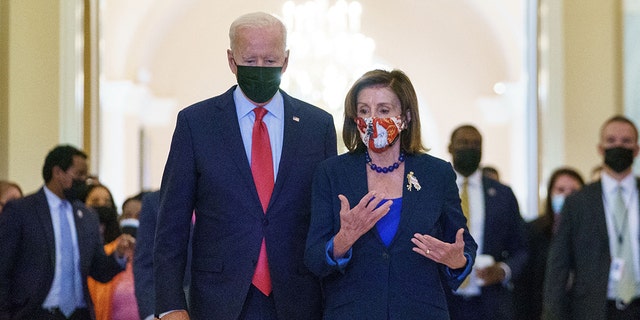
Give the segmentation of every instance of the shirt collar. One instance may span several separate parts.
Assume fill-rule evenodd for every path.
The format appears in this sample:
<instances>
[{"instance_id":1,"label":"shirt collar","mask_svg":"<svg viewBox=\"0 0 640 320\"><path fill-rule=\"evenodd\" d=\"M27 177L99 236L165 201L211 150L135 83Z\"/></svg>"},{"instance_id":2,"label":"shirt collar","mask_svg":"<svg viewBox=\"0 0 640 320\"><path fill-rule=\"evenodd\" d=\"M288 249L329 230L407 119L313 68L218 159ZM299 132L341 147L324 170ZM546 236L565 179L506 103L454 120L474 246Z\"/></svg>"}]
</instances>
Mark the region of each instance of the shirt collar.
<instances>
[{"instance_id":1,"label":"shirt collar","mask_svg":"<svg viewBox=\"0 0 640 320\"><path fill-rule=\"evenodd\" d=\"M636 180L633 174L630 174L624 177L623 180L619 181L616 180L604 171L601 174L601 181L603 190L608 194L615 192L618 186L622 186L625 193L635 189L636 187Z\"/></svg>"},{"instance_id":2,"label":"shirt collar","mask_svg":"<svg viewBox=\"0 0 640 320\"><path fill-rule=\"evenodd\" d=\"M467 181L468 185L481 185L481 178L482 180L481 170L477 170L469 176L467 177ZM459 187L463 184L465 177L456 171L456 181Z\"/></svg>"},{"instance_id":3,"label":"shirt collar","mask_svg":"<svg viewBox=\"0 0 640 320\"><path fill-rule=\"evenodd\" d=\"M253 109L257 107L248 100L241 90L239 86L237 86L233 93L235 103L237 112L239 118L243 118L253 112ZM264 106L267 111L281 121L284 117L284 106L283 97L279 89L269 103Z\"/></svg>"},{"instance_id":4,"label":"shirt collar","mask_svg":"<svg viewBox=\"0 0 640 320\"><path fill-rule=\"evenodd\" d=\"M49 189L45 186L43 187L45 195L45 196L50 207L51 208L59 208L61 203L65 200L60 198L56 195Z\"/></svg>"}]
</instances>

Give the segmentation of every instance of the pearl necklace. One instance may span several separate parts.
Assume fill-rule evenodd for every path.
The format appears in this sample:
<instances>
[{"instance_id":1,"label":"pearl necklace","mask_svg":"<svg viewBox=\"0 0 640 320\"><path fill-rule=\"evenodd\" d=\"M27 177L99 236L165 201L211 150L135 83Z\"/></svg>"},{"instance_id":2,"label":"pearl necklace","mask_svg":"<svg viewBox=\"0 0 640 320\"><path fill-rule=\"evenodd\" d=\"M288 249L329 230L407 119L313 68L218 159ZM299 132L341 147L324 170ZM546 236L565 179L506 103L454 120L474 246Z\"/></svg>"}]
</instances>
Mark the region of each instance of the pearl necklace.
<instances>
[{"instance_id":1,"label":"pearl necklace","mask_svg":"<svg viewBox=\"0 0 640 320\"><path fill-rule=\"evenodd\" d=\"M385 174L393 171L398 168L399 168L400 164L405 161L405 156L404 152L401 151L398 161L391 165L387 167L380 167L373 163L368 152L369 151L365 151L365 156L366 162L372 170L376 171L377 173L381 173Z\"/></svg>"}]
</instances>

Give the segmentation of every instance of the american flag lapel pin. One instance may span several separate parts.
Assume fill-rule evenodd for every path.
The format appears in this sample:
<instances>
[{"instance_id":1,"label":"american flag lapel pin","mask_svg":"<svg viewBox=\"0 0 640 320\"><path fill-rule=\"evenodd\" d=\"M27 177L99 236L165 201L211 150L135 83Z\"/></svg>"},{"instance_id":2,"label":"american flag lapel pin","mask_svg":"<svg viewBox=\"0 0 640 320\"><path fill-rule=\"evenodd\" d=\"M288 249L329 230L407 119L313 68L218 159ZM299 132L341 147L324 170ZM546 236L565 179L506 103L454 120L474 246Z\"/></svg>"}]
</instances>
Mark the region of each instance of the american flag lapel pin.
<instances>
[{"instance_id":1,"label":"american flag lapel pin","mask_svg":"<svg viewBox=\"0 0 640 320\"><path fill-rule=\"evenodd\" d=\"M293 121L298 122L300 121L300 118L296 116L293 116Z\"/></svg>"},{"instance_id":2,"label":"american flag lapel pin","mask_svg":"<svg viewBox=\"0 0 640 320\"><path fill-rule=\"evenodd\" d=\"M80 218L83 218L83 213L82 211L78 209L76 214L78 214L76 215Z\"/></svg>"}]
</instances>

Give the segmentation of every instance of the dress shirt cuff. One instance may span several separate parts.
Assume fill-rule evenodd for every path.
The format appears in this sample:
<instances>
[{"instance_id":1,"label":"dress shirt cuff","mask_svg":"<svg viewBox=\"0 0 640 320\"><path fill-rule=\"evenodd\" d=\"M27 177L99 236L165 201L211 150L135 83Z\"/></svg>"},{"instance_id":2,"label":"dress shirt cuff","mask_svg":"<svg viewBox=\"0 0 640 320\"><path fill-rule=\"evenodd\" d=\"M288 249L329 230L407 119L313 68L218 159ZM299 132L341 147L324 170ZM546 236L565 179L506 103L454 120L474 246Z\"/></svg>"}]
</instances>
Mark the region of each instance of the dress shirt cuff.
<instances>
[{"instance_id":1,"label":"dress shirt cuff","mask_svg":"<svg viewBox=\"0 0 640 320\"><path fill-rule=\"evenodd\" d=\"M325 247L325 251L326 261L330 266L336 266L342 271L350 260L352 255L352 248L349 249L343 257L338 259L334 259L333 254L334 245L334 241L335 235L327 243Z\"/></svg>"},{"instance_id":2,"label":"dress shirt cuff","mask_svg":"<svg viewBox=\"0 0 640 320\"><path fill-rule=\"evenodd\" d=\"M169 314L170 313L180 311L184 311L182 310L169 310L171 311L164 312L160 314L159 314L158 318L160 318L160 319L165 316Z\"/></svg>"},{"instance_id":3,"label":"dress shirt cuff","mask_svg":"<svg viewBox=\"0 0 640 320\"><path fill-rule=\"evenodd\" d=\"M512 275L511 269L510 268L507 264L503 262L499 262L498 265L501 269L502 268L505 273L505 276L502 282L502 284L506 286L510 282Z\"/></svg>"},{"instance_id":4,"label":"dress shirt cuff","mask_svg":"<svg viewBox=\"0 0 640 320\"><path fill-rule=\"evenodd\" d=\"M154 315L149 315L142 320L153 320L155 319Z\"/></svg>"},{"instance_id":5,"label":"dress shirt cuff","mask_svg":"<svg viewBox=\"0 0 640 320\"><path fill-rule=\"evenodd\" d=\"M470 274L473 266L472 259L470 254L465 252L464 255L466 259L467 260L466 265L464 268L454 269L447 268L445 269L448 276L456 278L457 280L464 281L465 277Z\"/></svg>"}]
</instances>

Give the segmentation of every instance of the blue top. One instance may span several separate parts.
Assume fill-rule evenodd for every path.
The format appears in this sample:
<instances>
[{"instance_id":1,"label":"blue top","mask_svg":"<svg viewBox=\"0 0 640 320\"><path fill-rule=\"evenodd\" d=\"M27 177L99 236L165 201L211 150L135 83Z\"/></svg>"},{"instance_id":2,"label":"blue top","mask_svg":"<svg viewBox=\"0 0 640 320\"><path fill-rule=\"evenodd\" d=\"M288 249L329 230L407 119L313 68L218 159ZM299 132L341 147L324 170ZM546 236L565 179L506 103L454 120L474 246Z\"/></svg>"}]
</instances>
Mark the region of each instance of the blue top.
<instances>
[{"instance_id":1,"label":"blue top","mask_svg":"<svg viewBox=\"0 0 640 320\"><path fill-rule=\"evenodd\" d=\"M393 202L388 213L384 216L376 223L376 227L379 234L385 246L389 247L389 246L395 235L399 225L400 220L400 216L402 205L402 197L395 199L384 199L379 203L377 207L379 207L388 201L392 200Z\"/></svg>"}]
</instances>

